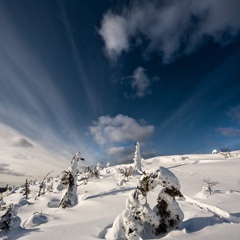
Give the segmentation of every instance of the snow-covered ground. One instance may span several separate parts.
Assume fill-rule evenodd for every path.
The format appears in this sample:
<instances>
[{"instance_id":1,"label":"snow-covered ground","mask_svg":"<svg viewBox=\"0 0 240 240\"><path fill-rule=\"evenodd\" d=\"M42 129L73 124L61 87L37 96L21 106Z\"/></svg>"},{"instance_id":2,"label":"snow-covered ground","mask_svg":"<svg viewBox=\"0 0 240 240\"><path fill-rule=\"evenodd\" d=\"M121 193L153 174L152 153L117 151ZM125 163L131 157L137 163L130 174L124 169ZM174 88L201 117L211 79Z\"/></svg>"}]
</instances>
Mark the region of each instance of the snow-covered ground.
<instances>
[{"instance_id":1,"label":"snow-covered ground","mask_svg":"<svg viewBox=\"0 0 240 240\"><path fill-rule=\"evenodd\" d=\"M1 239L17 240L15 239L34 240L50 239L53 240L79 239L83 240L104 239L106 233L113 223L116 217L124 211L126 201L131 191L135 188L141 175L137 174L130 177L128 181L121 181L122 177L116 170L116 166L111 166L106 169L101 170L101 174L100 178L93 179L84 185L82 181L78 181L79 185L77 189L78 203L75 207L65 209L57 207L59 202L65 191L58 191L48 192L36 198L39 184L31 185L31 192L29 199L25 200L21 192L21 188L3 198L6 204L15 204L19 203L17 215L20 219L20 226L5 234ZM155 170L162 166L174 173L179 180L181 187L181 191L184 197L177 200L184 214L184 218L179 229L171 232L162 238L167 240L180 239L203 240L209 239L214 240L227 240L239 239L240 231L240 206L239 202L240 196L239 176L240 162L240 151L231 152L231 157L225 158L222 154L183 155L156 157L143 161L144 170ZM156 204L156 199L161 188L159 185L155 190L148 195L148 202L152 208ZM214 193L210 194L207 190L207 186L203 179L208 179L219 183L212 188ZM53 189L55 189L58 183L53 172Z\"/></svg>"}]
</instances>

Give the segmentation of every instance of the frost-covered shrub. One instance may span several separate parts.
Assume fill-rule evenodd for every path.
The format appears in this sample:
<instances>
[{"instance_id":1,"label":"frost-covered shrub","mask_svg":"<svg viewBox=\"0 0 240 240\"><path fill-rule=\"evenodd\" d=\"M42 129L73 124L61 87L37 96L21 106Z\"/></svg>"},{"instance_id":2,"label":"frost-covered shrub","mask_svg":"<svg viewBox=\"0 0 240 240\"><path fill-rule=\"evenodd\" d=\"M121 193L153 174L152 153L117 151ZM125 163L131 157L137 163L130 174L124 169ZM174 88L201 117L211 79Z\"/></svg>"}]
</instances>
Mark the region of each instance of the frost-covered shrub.
<instances>
[{"instance_id":1,"label":"frost-covered shrub","mask_svg":"<svg viewBox=\"0 0 240 240\"><path fill-rule=\"evenodd\" d=\"M39 197L40 197L41 194L45 194L46 186L45 179L46 181L46 179L53 171L49 172L48 172L41 182L39 184L39 189L38 194L36 198Z\"/></svg>"},{"instance_id":2,"label":"frost-covered shrub","mask_svg":"<svg viewBox=\"0 0 240 240\"><path fill-rule=\"evenodd\" d=\"M204 177L203 182L207 184L208 191L211 195L213 193L213 189L212 191L213 186L215 186L219 184L219 182L211 180L210 178L205 178Z\"/></svg>"},{"instance_id":3,"label":"frost-covered shrub","mask_svg":"<svg viewBox=\"0 0 240 240\"><path fill-rule=\"evenodd\" d=\"M100 171L99 166L88 166L88 168L87 166L81 174L80 175L80 179L78 180L82 181L80 180L84 181L85 184L87 184L88 180L93 179L99 178L100 176Z\"/></svg>"},{"instance_id":4,"label":"frost-covered shrub","mask_svg":"<svg viewBox=\"0 0 240 240\"><path fill-rule=\"evenodd\" d=\"M142 165L141 161L142 161L140 150L140 143L138 142L136 142L135 146L135 150L133 159L134 163L134 168L137 172L142 173Z\"/></svg>"},{"instance_id":5,"label":"frost-covered shrub","mask_svg":"<svg viewBox=\"0 0 240 240\"><path fill-rule=\"evenodd\" d=\"M67 186L68 182L67 181L67 176L68 172L66 171L64 171L61 173L60 180L57 186L57 190L60 191L64 190Z\"/></svg>"},{"instance_id":6,"label":"frost-covered shrub","mask_svg":"<svg viewBox=\"0 0 240 240\"><path fill-rule=\"evenodd\" d=\"M124 180L125 181L129 181L129 179L132 174L133 167L132 169L131 165L130 167L121 167L119 166L115 168L117 173L121 175L121 176Z\"/></svg>"},{"instance_id":7,"label":"frost-covered shrub","mask_svg":"<svg viewBox=\"0 0 240 240\"><path fill-rule=\"evenodd\" d=\"M49 192L53 192L53 182L51 182L47 187L47 191Z\"/></svg>"},{"instance_id":8,"label":"frost-covered shrub","mask_svg":"<svg viewBox=\"0 0 240 240\"><path fill-rule=\"evenodd\" d=\"M126 209L116 219L113 224L113 226L107 233L105 237L110 240L114 239L131 240L138 240L141 238L153 238L163 236L172 230L178 228L183 218L183 213L175 199L177 197L181 197L182 195L180 191L180 185L178 180L174 174L165 168L162 167L158 170L151 173L146 173L141 177L135 190L132 191L126 202ZM154 189L157 185L161 185L163 188L159 193L156 206L152 209L147 202L147 196L148 192Z\"/></svg>"},{"instance_id":9,"label":"frost-covered shrub","mask_svg":"<svg viewBox=\"0 0 240 240\"><path fill-rule=\"evenodd\" d=\"M3 198L0 197L0 211L2 211L6 210L7 206L6 207L6 203L3 199Z\"/></svg>"},{"instance_id":10,"label":"frost-covered shrub","mask_svg":"<svg viewBox=\"0 0 240 240\"><path fill-rule=\"evenodd\" d=\"M111 166L109 162L108 162L105 167L105 171L108 175L110 172L110 166Z\"/></svg>"}]
</instances>

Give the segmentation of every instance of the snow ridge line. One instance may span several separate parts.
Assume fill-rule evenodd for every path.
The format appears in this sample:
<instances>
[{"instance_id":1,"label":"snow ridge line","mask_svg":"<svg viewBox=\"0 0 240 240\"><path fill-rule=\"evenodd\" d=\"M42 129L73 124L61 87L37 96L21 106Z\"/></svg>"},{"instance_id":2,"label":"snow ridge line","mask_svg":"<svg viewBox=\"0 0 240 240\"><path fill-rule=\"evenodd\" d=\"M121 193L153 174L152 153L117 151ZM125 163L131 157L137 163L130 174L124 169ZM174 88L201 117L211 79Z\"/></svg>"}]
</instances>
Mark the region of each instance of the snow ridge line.
<instances>
[{"instance_id":1,"label":"snow ridge line","mask_svg":"<svg viewBox=\"0 0 240 240\"><path fill-rule=\"evenodd\" d=\"M239 224L240 222L240 218L237 217L232 215L232 214L227 211L221 209L215 206L213 206L202 203L187 196L184 196L184 199L186 203L197 207L205 211L213 214L223 219L225 222L230 223L234 223Z\"/></svg>"}]
</instances>

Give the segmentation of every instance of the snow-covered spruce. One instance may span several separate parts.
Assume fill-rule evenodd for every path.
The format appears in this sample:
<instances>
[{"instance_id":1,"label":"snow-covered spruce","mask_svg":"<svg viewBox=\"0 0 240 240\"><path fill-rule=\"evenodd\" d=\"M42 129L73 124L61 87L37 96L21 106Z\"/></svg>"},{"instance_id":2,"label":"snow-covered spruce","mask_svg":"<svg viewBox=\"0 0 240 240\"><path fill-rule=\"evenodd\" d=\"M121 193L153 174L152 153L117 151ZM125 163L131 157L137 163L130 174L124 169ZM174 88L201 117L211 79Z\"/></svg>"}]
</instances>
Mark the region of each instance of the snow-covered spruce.
<instances>
[{"instance_id":1,"label":"snow-covered spruce","mask_svg":"<svg viewBox=\"0 0 240 240\"><path fill-rule=\"evenodd\" d=\"M24 190L23 197L24 195L27 200L30 193L31 193L30 186L30 185L27 179L26 180L26 181L24 185L24 189L22 190Z\"/></svg>"},{"instance_id":2,"label":"snow-covered spruce","mask_svg":"<svg viewBox=\"0 0 240 240\"><path fill-rule=\"evenodd\" d=\"M136 142L135 146L135 150L133 159L134 163L134 169L138 172L142 174L142 165L141 161L142 161L140 150L140 143L138 142Z\"/></svg>"},{"instance_id":3,"label":"snow-covered spruce","mask_svg":"<svg viewBox=\"0 0 240 240\"><path fill-rule=\"evenodd\" d=\"M17 216L17 205L11 204L7 207L7 208L6 212L0 217L0 237L2 233L3 235L5 231L11 230L20 226L21 219Z\"/></svg>"},{"instance_id":4,"label":"snow-covered spruce","mask_svg":"<svg viewBox=\"0 0 240 240\"><path fill-rule=\"evenodd\" d=\"M181 197L180 186L179 182L175 175L166 168L160 167L160 169L151 173L146 173L141 177L135 190L132 191L126 202L126 209L116 219L113 224L112 228L108 230L105 238L110 240L114 239L131 240L136 240L148 238L158 238L165 235L172 230L178 228L184 216L178 204L175 199L175 197ZM157 185L161 185L163 188L159 193L156 206L152 209L147 202L147 196L148 192L154 189Z\"/></svg>"},{"instance_id":5,"label":"snow-covered spruce","mask_svg":"<svg viewBox=\"0 0 240 240\"><path fill-rule=\"evenodd\" d=\"M78 203L77 192L77 175L78 169L77 171L78 159L80 158L74 157L71 162L70 166L69 166L66 178L67 184L67 189L65 193L59 203L58 207L60 207L65 208L74 206Z\"/></svg>"}]
</instances>

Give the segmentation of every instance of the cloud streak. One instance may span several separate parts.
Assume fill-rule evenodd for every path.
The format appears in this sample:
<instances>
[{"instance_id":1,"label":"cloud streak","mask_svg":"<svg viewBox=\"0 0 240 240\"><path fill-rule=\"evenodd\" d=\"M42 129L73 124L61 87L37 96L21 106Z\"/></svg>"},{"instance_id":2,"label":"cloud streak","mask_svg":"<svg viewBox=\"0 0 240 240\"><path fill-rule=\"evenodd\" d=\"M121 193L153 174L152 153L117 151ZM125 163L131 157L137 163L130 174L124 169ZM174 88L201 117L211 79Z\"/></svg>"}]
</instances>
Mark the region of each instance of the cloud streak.
<instances>
[{"instance_id":1,"label":"cloud streak","mask_svg":"<svg viewBox=\"0 0 240 240\"><path fill-rule=\"evenodd\" d=\"M236 106L231 108L228 112L227 115L229 116L235 121L240 124L240 104Z\"/></svg>"},{"instance_id":2,"label":"cloud streak","mask_svg":"<svg viewBox=\"0 0 240 240\"><path fill-rule=\"evenodd\" d=\"M47 59L51 59L50 62L54 61L54 57L49 54L48 49L49 46L55 45L54 38L50 38L43 41L43 36L40 30L35 27L24 14L20 15L18 10L16 14L11 14L4 3L0 3L0 51L1 55L0 64L0 122L12 127L20 132L25 136L42 144L53 151L60 152L66 157L70 157L75 151L81 150L86 158L90 159L94 159L93 154L85 148L85 144L81 139L81 134L79 129L76 125L73 107L67 100L65 95L58 86L59 74L55 69L56 66L49 66ZM34 30L35 41L31 41L31 38L26 35ZM48 16L49 12L46 10L46 16ZM38 40L36 36L40 36ZM83 149L79 149L80 145ZM38 16L43 17L43 15Z\"/></svg>"},{"instance_id":3,"label":"cloud streak","mask_svg":"<svg viewBox=\"0 0 240 240\"><path fill-rule=\"evenodd\" d=\"M199 1L189 0L163 0L159 1L153 0L149 1L144 0L140 1L133 1L129 7L124 7L119 15L110 10L104 15L99 32L105 44L105 50L110 59L115 59L124 52L128 52L135 46L144 44L146 46L143 54L148 55L153 52L161 54L165 63L173 61L176 57L194 52L206 42L210 39L215 42L221 44L227 44L233 41L238 34L240 29L240 15L239 0L233 0L228 1L222 0L214 0L210 1L206 0Z\"/></svg>"},{"instance_id":4,"label":"cloud streak","mask_svg":"<svg viewBox=\"0 0 240 240\"><path fill-rule=\"evenodd\" d=\"M225 128L221 127L222 128L217 128L216 131L218 133L225 136L232 137L236 136L240 136L240 129L232 128L234 127L229 127Z\"/></svg>"},{"instance_id":5,"label":"cloud streak","mask_svg":"<svg viewBox=\"0 0 240 240\"><path fill-rule=\"evenodd\" d=\"M10 146L23 147L25 148L34 147L34 146L28 139L21 137L16 136L12 138L7 141L7 144Z\"/></svg>"},{"instance_id":6,"label":"cloud streak","mask_svg":"<svg viewBox=\"0 0 240 240\"><path fill-rule=\"evenodd\" d=\"M3 164L5 163L1 164L0 162L0 174L9 175L20 177L22 176L26 176L25 174L18 172L15 171L8 168L9 165L7 164Z\"/></svg>"}]
</instances>

